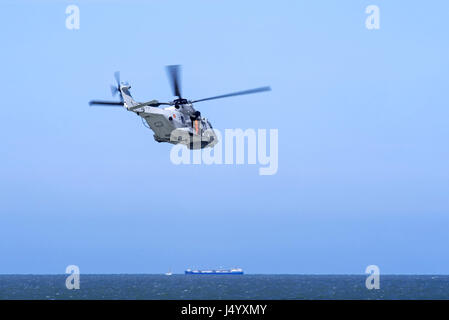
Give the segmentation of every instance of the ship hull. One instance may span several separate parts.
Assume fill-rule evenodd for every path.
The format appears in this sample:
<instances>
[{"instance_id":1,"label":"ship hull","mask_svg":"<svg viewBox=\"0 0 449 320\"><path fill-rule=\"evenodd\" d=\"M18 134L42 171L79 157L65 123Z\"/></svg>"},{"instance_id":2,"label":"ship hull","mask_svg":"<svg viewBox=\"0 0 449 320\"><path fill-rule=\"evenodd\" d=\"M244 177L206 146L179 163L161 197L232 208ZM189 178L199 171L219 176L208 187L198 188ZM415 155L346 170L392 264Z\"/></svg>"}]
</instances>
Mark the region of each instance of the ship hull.
<instances>
[{"instance_id":1,"label":"ship hull","mask_svg":"<svg viewBox=\"0 0 449 320\"><path fill-rule=\"evenodd\" d=\"M245 273L242 271L237 271L217 270L186 270L185 273L187 275L242 275Z\"/></svg>"}]
</instances>

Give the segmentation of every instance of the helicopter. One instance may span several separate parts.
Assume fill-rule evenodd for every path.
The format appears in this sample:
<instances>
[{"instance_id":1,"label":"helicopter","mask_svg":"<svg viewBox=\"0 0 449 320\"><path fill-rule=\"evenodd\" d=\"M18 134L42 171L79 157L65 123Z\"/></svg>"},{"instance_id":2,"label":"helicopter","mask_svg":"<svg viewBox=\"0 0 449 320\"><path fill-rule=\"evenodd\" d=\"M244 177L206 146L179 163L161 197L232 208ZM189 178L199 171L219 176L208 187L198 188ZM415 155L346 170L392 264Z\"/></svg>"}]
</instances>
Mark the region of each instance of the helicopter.
<instances>
[{"instance_id":1,"label":"helicopter","mask_svg":"<svg viewBox=\"0 0 449 320\"><path fill-rule=\"evenodd\" d=\"M201 113L193 107L194 103L235 96L257 93L272 90L269 86L262 87L215 96L196 100L189 100L182 97L180 75L181 69L181 65L168 65L166 69L173 95L177 97L175 100L168 102L161 102L157 100L153 100L146 102L138 102L133 99L129 90L132 87L126 82L121 82L120 77L120 72L115 72L114 74L116 85L111 85L111 91L113 96L119 95L121 101L90 100L89 106L106 106L123 107L127 110L133 112L142 118L143 124L154 132L154 139L158 142L167 142L173 144L184 144L190 149L202 149L208 147L212 148L219 142L211 124L207 118L201 116ZM167 107L158 108L162 105Z\"/></svg>"}]
</instances>

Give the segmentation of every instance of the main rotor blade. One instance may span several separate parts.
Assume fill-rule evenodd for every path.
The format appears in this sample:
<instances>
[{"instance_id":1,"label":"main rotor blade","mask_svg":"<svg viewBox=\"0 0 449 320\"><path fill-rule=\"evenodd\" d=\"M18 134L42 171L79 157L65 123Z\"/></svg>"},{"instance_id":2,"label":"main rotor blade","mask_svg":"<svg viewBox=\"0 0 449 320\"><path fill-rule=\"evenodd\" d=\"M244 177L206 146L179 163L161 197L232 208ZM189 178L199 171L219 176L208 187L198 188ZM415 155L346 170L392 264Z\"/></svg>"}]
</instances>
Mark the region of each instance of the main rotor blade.
<instances>
[{"instance_id":1,"label":"main rotor blade","mask_svg":"<svg viewBox=\"0 0 449 320\"><path fill-rule=\"evenodd\" d=\"M271 90L271 87L267 86L263 87L261 87L253 89L242 91L226 94L212 97L196 100L192 101L192 103L193 103L210 100L223 98L241 95L245 95L250 94L262 92Z\"/></svg>"},{"instance_id":2,"label":"main rotor blade","mask_svg":"<svg viewBox=\"0 0 449 320\"><path fill-rule=\"evenodd\" d=\"M122 106L125 104L122 102L104 101L97 100L93 100L89 102L90 107L91 106L93 105L108 106Z\"/></svg>"},{"instance_id":3,"label":"main rotor blade","mask_svg":"<svg viewBox=\"0 0 449 320\"><path fill-rule=\"evenodd\" d=\"M165 67L168 75L171 86L172 87L173 95L179 97L177 98L181 98L181 93L180 70L180 66L178 65L170 65Z\"/></svg>"}]
</instances>

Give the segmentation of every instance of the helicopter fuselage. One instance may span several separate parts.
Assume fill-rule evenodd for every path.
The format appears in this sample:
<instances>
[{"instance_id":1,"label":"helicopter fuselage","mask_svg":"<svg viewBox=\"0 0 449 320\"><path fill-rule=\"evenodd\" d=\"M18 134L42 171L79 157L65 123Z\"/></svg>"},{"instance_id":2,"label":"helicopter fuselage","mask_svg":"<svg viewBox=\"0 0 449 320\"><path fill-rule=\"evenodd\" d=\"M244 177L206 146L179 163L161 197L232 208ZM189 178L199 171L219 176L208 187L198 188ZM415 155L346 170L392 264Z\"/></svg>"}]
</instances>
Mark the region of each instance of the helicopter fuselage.
<instances>
[{"instance_id":1,"label":"helicopter fuselage","mask_svg":"<svg viewBox=\"0 0 449 320\"><path fill-rule=\"evenodd\" d=\"M166 142L174 144L183 144L192 149L196 149L209 147L213 147L218 141L216 136L213 132L210 122L205 118L200 117L198 112L193 108L192 104L186 104L182 105L178 105L162 108L147 106L137 109L131 110L143 119L148 126L154 133L154 139L158 142Z\"/></svg>"}]
</instances>

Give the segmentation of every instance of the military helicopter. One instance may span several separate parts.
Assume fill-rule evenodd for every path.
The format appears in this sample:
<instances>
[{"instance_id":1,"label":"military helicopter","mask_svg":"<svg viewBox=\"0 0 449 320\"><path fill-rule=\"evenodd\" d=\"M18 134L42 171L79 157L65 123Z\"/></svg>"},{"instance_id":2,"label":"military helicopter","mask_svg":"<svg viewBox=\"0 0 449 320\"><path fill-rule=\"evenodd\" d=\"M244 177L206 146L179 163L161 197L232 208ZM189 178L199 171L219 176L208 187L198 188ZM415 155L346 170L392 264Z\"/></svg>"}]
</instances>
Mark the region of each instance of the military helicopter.
<instances>
[{"instance_id":1,"label":"military helicopter","mask_svg":"<svg viewBox=\"0 0 449 320\"><path fill-rule=\"evenodd\" d=\"M192 149L200 149L214 146L219 142L208 119L201 117L201 113L193 108L193 104L199 102L241 95L257 93L272 90L268 86L195 100L188 100L182 97L180 82L180 71L181 67L178 65L165 66L167 72L173 93L178 98L170 102L160 102L156 100L152 100L147 102L136 102L132 97L129 90L132 87L127 83L120 81L120 74L117 70L114 74L117 86L111 85L111 91L113 96L119 93L120 101L111 101L93 100L89 102L90 105L109 106L122 106L127 110L135 113L142 118L143 124L154 132L154 139L158 142L167 142L173 144L183 144ZM158 108L161 106L168 106L164 108Z\"/></svg>"}]
</instances>

